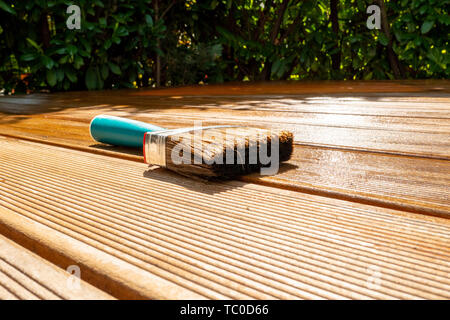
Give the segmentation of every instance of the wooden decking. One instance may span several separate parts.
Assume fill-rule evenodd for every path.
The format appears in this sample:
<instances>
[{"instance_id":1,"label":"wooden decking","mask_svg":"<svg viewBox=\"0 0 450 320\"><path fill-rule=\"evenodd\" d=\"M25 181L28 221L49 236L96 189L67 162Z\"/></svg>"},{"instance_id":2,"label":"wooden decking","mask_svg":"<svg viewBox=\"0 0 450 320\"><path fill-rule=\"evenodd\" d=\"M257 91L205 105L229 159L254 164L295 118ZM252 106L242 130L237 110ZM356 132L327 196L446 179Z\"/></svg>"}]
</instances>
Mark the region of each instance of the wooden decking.
<instances>
[{"instance_id":1,"label":"wooden decking","mask_svg":"<svg viewBox=\"0 0 450 320\"><path fill-rule=\"evenodd\" d=\"M49 299L53 300L66 299L113 299L110 295L106 294L82 280L71 278L71 274L68 273L31 252L19 246L3 236L0 236L0 299L8 299L12 300L21 299L35 300L40 299ZM0 211L0 215L7 215L8 212L2 208Z\"/></svg>"},{"instance_id":2,"label":"wooden decking","mask_svg":"<svg viewBox=\"0 0 450 320\"><path fill-rule=\"evenodd\" d=\"M332 298L401 298L450 298L450 81L411 82L336 82L292 84L234 85L151 90L134 90L31 95L0 98L0 233L64 269L73 264L80 266L83 280L118 298ZM170 128L189 126L197 119L208 125L233 123L287 128L295 133L294 157L274 176L249 175L238 181L211 183L190 180L157 168L146 168L139 151L102 146L90 138L88 127L93 116L103 113L128 117Z\"/></svg>"}]
</instances>

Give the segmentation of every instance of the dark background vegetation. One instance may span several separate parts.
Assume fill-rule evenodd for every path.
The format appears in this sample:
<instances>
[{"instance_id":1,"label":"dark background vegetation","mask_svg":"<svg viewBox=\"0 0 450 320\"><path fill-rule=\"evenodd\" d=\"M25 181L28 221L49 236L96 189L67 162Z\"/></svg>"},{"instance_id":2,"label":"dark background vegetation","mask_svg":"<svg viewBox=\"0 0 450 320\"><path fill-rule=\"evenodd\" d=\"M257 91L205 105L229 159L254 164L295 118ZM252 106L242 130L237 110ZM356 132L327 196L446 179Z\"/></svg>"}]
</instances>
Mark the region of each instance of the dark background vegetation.
<instances>
[{"instance_id":1,"label":"dark background vegetation","mask_svg":"<svg viewBox=\"0 0 450 320\"><path fill-rule=\"evenodd\" d=\"M0 89L4 87L4 92L30 92L48 89L52 91L154 86L165 86L232 81L327 79L392 79L449 78L449 0L375 0L371 1L353 0L265 0L185 0L72 0L0 0ZM380 5L383 19L382 30L370 30L366 27L367 7L372 4ZM66 26L67 6L74 3L81 7L81 30L69 30Z\"/></svg>"}]
</instances>

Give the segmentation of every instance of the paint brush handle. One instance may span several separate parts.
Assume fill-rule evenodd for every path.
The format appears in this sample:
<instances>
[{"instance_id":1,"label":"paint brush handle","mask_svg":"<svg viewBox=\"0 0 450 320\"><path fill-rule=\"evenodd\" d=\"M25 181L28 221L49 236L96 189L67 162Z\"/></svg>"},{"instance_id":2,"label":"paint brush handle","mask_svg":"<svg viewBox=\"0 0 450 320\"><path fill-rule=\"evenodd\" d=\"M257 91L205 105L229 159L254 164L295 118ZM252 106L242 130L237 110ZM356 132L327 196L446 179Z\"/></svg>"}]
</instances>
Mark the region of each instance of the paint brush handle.
<instances>
[{"instance_id":1,"label":"paint brush handle","mask_svg":"<svg viewBox=\"0 0 450 320\"><path fill-rule=\"evenodd\" d=\"M143 122L120 117L105 115L101 115L94 117L90 124L90 134L93 139L99 142L113 145L131 147L142 148L144 135L147 132L159 131L160 130L166 130L160 127Z\"/></svg>"}]
</instances>

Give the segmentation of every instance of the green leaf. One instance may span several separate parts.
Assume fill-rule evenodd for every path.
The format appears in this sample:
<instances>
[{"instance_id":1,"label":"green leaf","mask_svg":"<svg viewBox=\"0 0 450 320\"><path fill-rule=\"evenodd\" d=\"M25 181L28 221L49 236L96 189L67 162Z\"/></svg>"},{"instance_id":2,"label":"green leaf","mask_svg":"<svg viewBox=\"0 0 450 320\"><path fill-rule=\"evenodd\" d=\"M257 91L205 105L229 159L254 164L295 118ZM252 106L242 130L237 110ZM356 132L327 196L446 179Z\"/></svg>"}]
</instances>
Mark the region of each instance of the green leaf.
<instances>
[{"instance_id":1,"label":"green leaf","mask_svg":"<svg viewBox=\"0 0 450 320\"><path fill-rule=\"evenodd\" d=\"M15 15L16 13L16 11L9 5L4 2L5 1L0 0L0 9L1 9L11 14Z\"/></svg>"},{"instance_id":2,"label":"green leaf","mask_svg":"<svg viewBox=\"0 0 450 320\"><path fill-rule=\"evenodd\" d=\"M116 34L116 35L120 37L127 36L129 35L129 33L127 29L123 26L121 26L117 29Z\"/></svg>"},{"instance_id":3,"label":"green leaf","mask_svg":"<svg viewBox=\"0 0 450 320\"><path fill-rule=\"evenodd\" d=\"M56 73L57 82L61 82L64 78L64 71L62 69L58 69L57 68Z\"/></svg>"},{"instance_id":4,"label":"green leaf","mask_svg":"<svg viewBox=\"0 0 450 320\"><path fill-rule=\"evenodd\" d=\"M76 70L77 68L77 70L81 68L84 64L84 62L82 58L80 57L82 56L77 55L76 57L75 55L74 62L74 66Z\"/></svg>"},{"instance_id":5,"label":"green leaf","mask_svg":"<svg viewBox=\"0 0 450 320\"><path fill-rule=\"evenodd\" d=\"M61 57L58 61L59 64L63 64L67 63L70 57L68 55L64 55L66 56Z\"/></svg>"},{"instance_id":6,"label":"green leaf","mask_svg":"<svg viewBox=\"0 0 450 320\"><path fill-rule=\"evenodd\" d=\"M386 74L389 78L391 80L395 80L395 76L392 74L388 72L386 72Z\"/></svg>"},{"instance_id":7,"label":"green leaf","mask_svg":"<svg viewBox=\"0 0 450 320\"><path fill-rule=\"evenodd\" d=\"M100 0L94 0L93 2L96 6L100 6L98 7L104 8L104 5L102 1Z\"/></svg>"},{"instance_id":8,"label":"green leaf","mask_svg":"<svg viewBox=\"0 0 450 320\"><path fill-rule=\"evenodd\" d=\"M65 70L65 74L67 78L68 78L70 82L75 83L77 82L77 77L73 71L71 69L67 68Z\"/></svg>"},{"instance_id":9,"label":"green leaf","mask_svg":"<svg viewBox=\"0 0 450 320\"><path fill-rule=\"evenodd\" d=\"M80 40L83 45L88 53L92 52L91 51L91 44L84 38L80 38Z\"/></svg>"},{"instance_id":10,"label":"green leaf","mask_svg":"<svg viewBox=\"0 0 450 320\"><path fill-rule=\"evenodd\" d=\"M89 67L86 72L85 79L85 83L88 90L93 90L97 88L97 75L96 71L93 67Z\"/></svg>"},{"instance_id":11,"label":"green leaf","mask_svg":"<svg viewBox=\"0 0 450 320\"><path fill-rule=\"evenodd\" d=\"M23 61L31 61L37 58L40 55L38 55L34 53L27 53L29 54L24 54L19 58Z\"/></svg>"},{"instance_id":12,"label":"green leaf","mask_svg":"<svg viewBox=\"0 0 450 320\"><path fill-rule=\"evenodd\" d=\"M41 47L42 46L40 46L33 40L29 38L26 38L27 42L31 45L41 53L43 53L43 51Z\"/></svg>"},{"instance_id":13,"label":"green leaf","mask_svg":"<svg viewBox=\"0 0 450 320\"><path fill-rule=\"evenodd\" d=\"M54 49L56 50L52 53L62 54L64 54L68 51L67 50L66 48L57 48L59 49ZM48 52L47 53L48 55Z\"/></svg>"},{"instance_id":14,"label":"green leaf","mask_svg":"<svg viewBox=\"0 0 450 320\"><path fill-rule=\"evenodd\" d=\"M72 45L68 45L67 48L67 52L71 55L72 55L76 54L78 50L76 46Z\"/></svg>"},{"instance_id":15,"label":"green leaf","mask_svg":"<svg viewBox=\"0 0 450 320\"><path fill-rule=\"evenodd\" d=\"M146 13L145 18L146 22L149 27L153 27L153 20L151 16L147 14Z\"/></svg>"},{"instance_id":16,"label":"green leaf","mask_svg":"<svg viewBox=\"0 0 450 320\"><path fill-rule=\"evenodd\" d=\"M450 25L450 16L448 15L440 15L438 18L439 22L441 22L441 23L446 25Z\"/></svg>"},{"instance_id":17,"label":"green leaf","mask_svg":"<svg viewBox=\"0 0 450 320\"><path fill-rule=\"evenodd\" d=\"M41 57L41 60L43 64L47 69L51 69L55 64L53 60L49 57L44 55L44 56Z\"/></svg>"},{"instance_id":18,"label":"green leaf","mask_svg":"<svg viewBox=\"0 0 450 320\"><path fill-rule=\"evenodd\" d=\"M389 42L389 40L385 34L383 33L381 33L378 38L378 40L383 46L387 46Z\"/></svg>"},{"instance_id":19,"label":"green leaf","mask_svg":"<svg viewBox=\"0 0 450 320\"><path fill-rule=\"evenodd\" d=\"M121 75L121 71L119 67L115 64L111 62L108 62L110 69L113 73L117 75Z\"/></svg>"},{"instance_id":20,"label":"green leaf","mask_svg":"<svg viewBox=\"0 0 450 320\"><path fill-rule=\"evenodd\" d=\"M374 47L369 47L367 51L367 55L370 59L371 58L375 57L376 53L376 48Z\"/></svg>"},{"instance_id":21,"label":"green leaf","mask_svg":"<svg viewBox=\"0 0 450 320\"><path fill-rule=\"evenodd\" d=\"M81 56L89 59L91 56L89 55L91 54L85 51L86 50L79 49L78 54Z\"/></svg>"},{"instance_id":22,"label":"green leaf","mask_svg":"<svg viewBox=\"0 0 450 320\"><path fill-rule=\"evenodd\" d=\"M419 10L419 13L422 14L423 14L427 11L428 7L427 5L423 5Z\"/></svg>"},{"instance_id":23,"label":"green leaf","mask_svg":"<svg viewBox=\"0 0 450 320\"><path fill-rule=\"evenodd\" d=\"M373 75L373 72L370 72L364 76L364 80L371 80Z\"/></svg>"},{"instance_id":24,"label":"green leaf","mask_svg":"<svg viewBox=\"0 0 450 320\"><path fill-rule=\"evenodd\" d=\"M57 79L56 74L54 70L47 70L46 75L47 83L52 87L56 85Z\"/></svg>"},{"instance_id":25,"label":"green leaf","mask_svg":"<svg viewBox=\"0 0 450 320\"><path fill-rule=\"evenodd\" d=\"M112 40L111 39L107 39L104 44L104 48L107 50L111 47L112 43Z\"/></svg>"},{"instance_id":26,"label":"green leaf","mask_svg":"<svg viewBox=\"0 0 450 320\"><path fill-rule=\"evenodd\" d=\"M421 29L421 33L424 34L428 33L430 31L434 24L434 21L426 21L422 24Z\"/></svg>"},{"instance_id":27,"label":"green leaf","mask_svg":"<svg viewBox=\"0 0 450 320\"><path fill-rule=\"evenodd\" d=\"M415 47L416 46L420 46L422 42L422 38L421 40L420 36L417 36L414 40Z\"/></svg>"},{"instance_id":28,"label":"green leaf","mask_svg":"<svg viewBox=\"0 0 450 320\"><path fill-rule=\"evenodd\" d=\"M112 39L113 42L117 44L120 44L121 42L121 41L120 37L116 36L113 36Z\"/></svg>"},{"instance_id":29,"label":"green leaf","mask_svg":"<svg viewBox=\"0 0 450 320\"><path fill-rule=\"evenodd\" d=\"M397 40L401 42L403 38L403 33L397 30L393 32L395 33L394 34Z\"/></svg>"},{"instance_id":30,"label":"green leaf","mask_svg":"<svg viewBox=\"0 0 450 320\"><path fill-rule=\"evenodd\" d=\"M64 71L62 69L58 69L55 71L56 75L57 82L61 82L64 78Z\"/></svg>"},{"instance_id":31,"label":"green leaf","mask_svg":"<svg viewBox=\"0 0 450 320\"><path fill-rule=\"evenodd\" d=\"M70 86L70 82L69 82L66 80L65 80L63 85L63 89L67 91L68 90Z\"/></svg>"},{"instance_id":32,"label":"green leaf","mask_svg":"<svg viewBox=\"0 0 450 320\"><path fill-rule=\"evenodd\" d=\"M105 64L103 65L102 65L101 69L101 73L103 80L106 80L108 78L109 74L109 69L107 65Z\"/></svg>"},{"instance_id":33,"label":"green leaf","mask_svg":"<svg viewBox=\"0 0 450 320\"><path fill-rule=\"evenodd\" d=\"M97 88L99 89L103 89L104 83L103 79L101 78L100 71L98 67L95 68L97 79Z\"/></svg>"},{"instance_id":34,"label":"green leaf","mask_svg":"<svg viewBox=\"0 0 450 320\"><path fill-rule=\"evenodd\" d=\"M273 64L271 70L271 74L273 75L277 73L280 68L281 64L281 60L277 59Z\"/></svg>"}]
</instances>

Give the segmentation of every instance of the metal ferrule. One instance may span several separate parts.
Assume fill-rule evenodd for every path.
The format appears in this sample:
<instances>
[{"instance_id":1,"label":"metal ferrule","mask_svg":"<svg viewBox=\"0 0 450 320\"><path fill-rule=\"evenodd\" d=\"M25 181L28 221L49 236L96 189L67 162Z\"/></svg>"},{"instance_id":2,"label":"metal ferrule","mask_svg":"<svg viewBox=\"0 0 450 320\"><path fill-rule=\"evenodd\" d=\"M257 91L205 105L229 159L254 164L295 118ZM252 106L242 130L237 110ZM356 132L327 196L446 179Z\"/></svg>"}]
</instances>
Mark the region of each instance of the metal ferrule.
<instances>
[{"instance_id":1,"label":"metal ferrule","mask_svg":"<svg viewBox=\"0 0 450 320\"><path fill-rule=\"evenodd\" d=\"M143 146L144 162L153 165L157 165L165 168L167 164L166 159L166 142L168 137L185 133L201 130L224 128L238 127L239 126L227 125L220 125L218 126L196 127L183 128L170 130L165 130L150 132L145 133Z\"/></svg>"}]
</instances>

